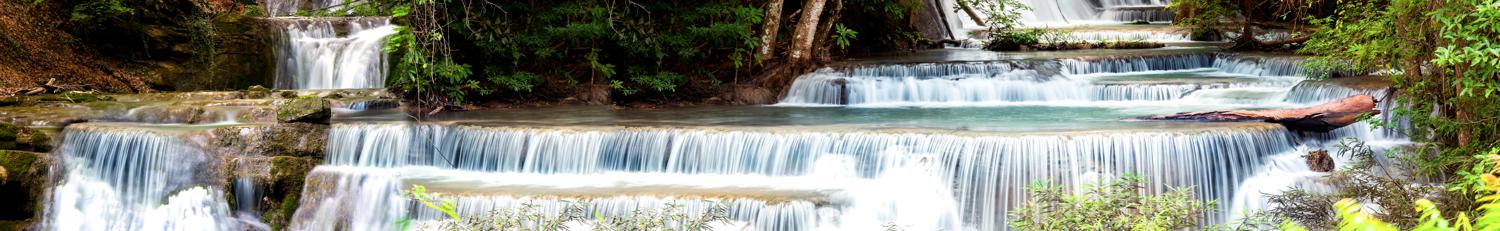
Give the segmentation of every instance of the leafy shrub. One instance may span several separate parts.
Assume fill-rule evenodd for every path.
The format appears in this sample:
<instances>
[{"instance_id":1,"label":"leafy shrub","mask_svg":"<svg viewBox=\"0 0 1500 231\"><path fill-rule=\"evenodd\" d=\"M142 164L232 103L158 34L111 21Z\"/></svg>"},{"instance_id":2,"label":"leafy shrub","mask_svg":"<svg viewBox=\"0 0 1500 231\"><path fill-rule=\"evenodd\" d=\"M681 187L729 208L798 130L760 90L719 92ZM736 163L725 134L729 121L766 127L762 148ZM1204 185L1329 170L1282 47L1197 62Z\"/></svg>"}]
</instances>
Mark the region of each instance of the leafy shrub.
<instances>
[{"instance_id":1,"label":"leafy shrub","mask_svg":"<svg viewBox=\"0 0 1500 231\"><path fill-rule=\"evenodd\" d=\"M1476 166L1485 166L1475 169L1483 172L1471 172L1472 177L1467 177L1460 181L1464 184L1479 187L1481 197L1472 200L1480 205L1476 211L1480 216L1471 219L1466 212L1457 212L1453 221L1444 218L1443 213L1434 202L1424 199L1416 199L1407 211L1417 219L1412 226L1411 230L1424 231L1456 231L1479 230L1495 230L1500 229L1500 177L1495 176L1500 170L1500 148L1496 148L1483 155L1475 155ZM1398 230L1398 226L1387 222L1371 212L1380 212L1367 209L1356 200L1345 198L1334 204L1333 209L1337 211L1338 225L1338 230ZM1307 229L1298 226L1285 226L1282 230L1294 231Z\"/></svg>"},{"instance_id":2,"label":"leafy shrub","mask_svg":"<svg viewBox=\"0 0 1500 231\"><path fill-rule=\"evenodd\" d=\"M849 29L842 24L836 24L832 37L835 44L840 50L845 50L851 45L851 41L855 39L858 33L856 31Z\"/></svg>"},{"instance_id":3,"label":"leafy shrub","mask_svg":"<svg viewBox=\"0 0 1500 231\"><path fill-rule=\"evenodd\" d=\"M513 209L491 211L487 214L458 214L457 203L450 199L438 199L438 195L426 192L425 186L415 185L406 191L406 195L428 208L442 212L449 216L450 220L441 220L433 227L423 227L445 230L565 230L570 224L579 224L599 230L677 230L688 231L711 230L715 224L727 224L729 220L727 206L720 204L712 206L698 214L690 214L683 210L683 206L670 202L657 209L640 209L629 215L623 216L607 216L597 213L590 213L588 204L583 202L571 203L563 208L554 216L541 211L541 206L533 203L525 203Z\"/></svg>"},{"instance_id":4,"label":"leafy shrub","mask_svg":"<svg viewBox=\"0 0 1500 231\"><path fill-rule=\"evenodd\" d=\"M1106 184L1086 186L1083 195L1074 195L1064 191L1060 186L1043 183L1038 183L1027 188L1030 192L1030 198L1024 206L1011 213L1011 226L1021 230L1181 230L1195 227L1201 223L1200 217L1210 208L1214 206L1214 202L1202 202L1193 198L1193 191L1188 188L1178 188L1161 195L1143 195L1139 193L1143 183L1142 178L1135 176L1127 176Z\"/></svg>"}]
</instances>

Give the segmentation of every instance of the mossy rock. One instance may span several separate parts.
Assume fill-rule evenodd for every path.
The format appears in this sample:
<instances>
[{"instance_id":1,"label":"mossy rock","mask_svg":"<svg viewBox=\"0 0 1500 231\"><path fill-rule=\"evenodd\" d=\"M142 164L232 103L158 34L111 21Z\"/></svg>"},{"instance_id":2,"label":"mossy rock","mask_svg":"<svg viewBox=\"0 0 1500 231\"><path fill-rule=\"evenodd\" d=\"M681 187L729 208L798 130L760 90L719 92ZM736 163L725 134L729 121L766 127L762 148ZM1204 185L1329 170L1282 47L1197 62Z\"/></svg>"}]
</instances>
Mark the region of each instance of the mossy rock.
<instances>
[{"instance_id":1,"label":"mossy rock","mask_svg":"<svg viewBox=\"0 0 1500 231\"><path fill-rule=\"evenodd\" d=\"M0 180L0 222L21 226L26 226L28 220L34 221L41 207L39 203L44 196L48 175L50 159L45 153L40 153L8 150L0 152L0 167L6 172ZM16 227L6 227L0 224L0 229L10 230Z\"/></svg>"},{"instance_id":2,"label":"mossy rock","mask_svg":"<svg viewBox=\"0 0 1500 231\"><path fill-rule=\"evenodd\" d=\"M276 107L277 115L277 121L285 123L305 123L328 124L331 117L331 103L326 99L315 97L299 97L294 99L288 100L284 103Z\"/></svg>"},{"instance_id":3,"label":"mossy rock","mask_svg":"<svg viewBox=\"0 0 1500 231\"><path fill-rule=\"evenodd\" d=\"M214 138L212 146L222 150L226 153L235 153L246 156L288 156L322 158L326 145L328 125L301 123L278 123L276 124L265 124L238 126L218 128L212 131Z\"/></svg>"},{"instance_id":4,"label":"mossy rock","mask_svg":"<svg viewBox=\"0 0 1500 231\"><path fill-rule=\"evenodd\" d=\"M1222 32L1216 29L1210 28L1195 28L1190 30L1189 35L1190 40L1195 41L1208 41L1212 42L1223 41L1224 39Z\"/></svg>"},{"instance_id":5,"label":"mossy rock","mask_svg":"<svg viewBox=\"0 0 1500 231\"><path fill-rule=\"evenodd\" d=\"M300 204L300 196L309 172L321 161L313 158L278 156L271 159L271 167L270 178L272 185L268 194L275 201L280 203L273 208L269 208L263 217L264 221L274 228L280 228L284 230L289 224L290 220Z\"/></svg>"},{"instance_id":6,"label":"mossy rock","mask_svg":"<svg viewBox=\"0 0 1500 231\"><path fill-rule=\"evenodd\" d=\"M114 101L112 97L104 95L91 91L68 91L60 94L40 96L35 98L38 101L55 101L60 102L83 103L101 101Z\"/></svg>"},{"instance_id":7,"label":"mossy rock","mask_svg":"<svg viewBox=\"0 0 1500 231\"><path fill-rule=\"evenodd\" d=\"M0 123L0 149L7 150L46 152L51 150L51 138L44 132L26 127L8 123Z\"/></svg>"},{"instance_id":8,"label":"mossy rock","mask_svg":"<svg viewBox=\"0 0 1500 231\"><path fill-rule=\"evenodd\" d=\"M251 99L262 99L270 96L271 90L260 85L255 85L248 88L245 93L245 97Z\"/></svg>"}]
</instances>

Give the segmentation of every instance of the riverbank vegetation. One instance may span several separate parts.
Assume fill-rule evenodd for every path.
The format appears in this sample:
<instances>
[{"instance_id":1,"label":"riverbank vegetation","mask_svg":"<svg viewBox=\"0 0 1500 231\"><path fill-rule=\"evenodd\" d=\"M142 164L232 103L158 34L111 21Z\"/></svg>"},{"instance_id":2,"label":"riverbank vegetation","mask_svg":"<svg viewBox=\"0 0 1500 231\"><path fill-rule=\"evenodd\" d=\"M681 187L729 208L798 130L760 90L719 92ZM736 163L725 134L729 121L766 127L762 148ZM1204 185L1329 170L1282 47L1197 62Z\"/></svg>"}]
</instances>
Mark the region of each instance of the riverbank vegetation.
<instances>
[{"instance_id":1,"label":"riverbank vegetation","mask_svg":"<svg viewBox=\"0 0 1500 231\"><path fill-rule=\"evenodd\" d=\"M1434 217L1458 217L1487 210L1485 205L1493 200L1483 196L1495 193L1491 166L1485 165L1488 151L1500 145L1500 97L1500 50L1500 22L1500 6L1499 2L1479 0L1423 1L1413 0L1367 1L1284 1L1278 4L1249 4L1245 1L1189 0L1173 2L1181 24L1203 30L1238 27L1242 35L1253 35L1262 27L1297 31L1304 35L1273 41L1261 41L1249 36L1240 36L1228 47L1237 51L1293 47L1300 53L1316 56L1305 65L1320 78L1335 78L1350 72L1327 70L1362 70L1384 76L1394 83L1393 87L1398 96L1391 99L1399 106L1391 113L1411 120L1409 126L1374 121L1403 131L1417 145L1392 151L1400 162L1409 165L1354 170L1348 178L1356 183L1333 194L1320 194L1297 190L1281 195L1276 204L1297 208L1278 211L1316 229L1331 228L1335 216L1341 216L1346 223L1356 215L1378 218L1400 228L1426 227L1441 220ZM1386 209L1378 211L1360 211L1354 202L1340 202L1341 206L1333 206L1333 198L1353 198ZM1392 177L1357 172L1403 172L1410 176ZM1337 223L1344 228L1351 224Z\"/></svg>"},{"instance_id":2,"label":"riverbank vegetation","mask_svg":"<svg viewBox=\"0 0 1500 231\"><path fill-rule=\"evenodd\" d=\"M491 102L522 103L568 99L618 104L641 103L699 102L712 98L727 100L746 100L744 94L732 94L743 87L780 89L796 74L845 54L903 49L927 43L928 38L914 31L906 15L925 8L921 1L871 0L751 1L747 0L631 2L605 1L511 1L497 4L457 0L391 2L398 21L405 26L399 34L391 38L389 48L398 58L388 85L431 105L455 105Z\"/></svg>"}]
</instances>

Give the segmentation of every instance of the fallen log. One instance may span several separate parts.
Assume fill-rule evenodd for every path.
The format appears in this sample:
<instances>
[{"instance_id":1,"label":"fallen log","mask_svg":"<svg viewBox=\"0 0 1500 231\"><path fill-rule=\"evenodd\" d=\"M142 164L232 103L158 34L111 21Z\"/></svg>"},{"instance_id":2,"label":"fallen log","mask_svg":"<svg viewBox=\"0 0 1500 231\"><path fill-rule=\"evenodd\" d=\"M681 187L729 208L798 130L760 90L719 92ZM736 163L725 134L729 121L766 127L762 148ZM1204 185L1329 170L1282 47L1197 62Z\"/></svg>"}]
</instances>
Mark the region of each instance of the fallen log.
<instances>
[{"instance_id":1,"label":"fallen log","mask_svg":"<svg viewBox=\"0 0 1500 231\"><path fill-rule=\"evenodd\" d=\"M1144 117L1140 119L1155 120L1185 120L1208 121L1261 121L1280 124L1293 131L1327 132L1359 121L1360 117L1366 115L1376 115L1381 112L1375 109L1377 102L1374 97L1366 95L1357 95L1309 107L1290 109L1237 110L1197 112L1189 112L1166 115L1157 115Z\"/></svg>"}]
</instances>

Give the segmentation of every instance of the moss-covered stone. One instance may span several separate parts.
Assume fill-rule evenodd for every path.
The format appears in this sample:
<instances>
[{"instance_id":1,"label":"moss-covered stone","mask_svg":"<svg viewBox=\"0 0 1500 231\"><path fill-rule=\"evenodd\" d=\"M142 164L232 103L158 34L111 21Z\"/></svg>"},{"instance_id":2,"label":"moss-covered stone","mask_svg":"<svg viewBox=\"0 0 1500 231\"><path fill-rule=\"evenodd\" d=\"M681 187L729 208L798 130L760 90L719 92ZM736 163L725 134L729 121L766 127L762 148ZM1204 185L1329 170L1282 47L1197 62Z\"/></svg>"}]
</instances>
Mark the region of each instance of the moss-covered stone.
<instances>
[{"instance_id":1,"label":"moss-covered stone","mask_svg":"<svg viewBox=\"0 0 1500 231\"><path fill-rule=\"evenodd\" d=\"M238 126L218 128L212 132L213 140L213 146L225 153L230 153L243 156L288 156L322 158L326 144L328 125L300 123L279 123L277 124L269 124Z\"/></svg>"},{"instance_id":2,"label":"moss-covered stone","mask_svg":"<svg viewBox=\"0 0 1500 231\"><path fill-rule=\"evenodd\" d=\"M274 208L268 209L263 218L269 225L275 228L283 229L288 226L290 220L299 205L300 198L308 173L319 163L318 159L298 157L278 156L271 159L271 169L270 176L272 184L268 195L281 203Z\"/></svg>"},{"instance_id":3,"label":"moss-covered stone","mask_svg":"<svg viewBox=\"0 0 1500 231\"><path fill-rule=\"evenodd\" d=\"M31 221L35 221L41 207L39 203L46 189L50 159L43 153L16 151L0 151L0 166L5 169L4 179L0 179L0 219L1 223L6 223L23 227ZM0 224L0 230L13 230L18 227L6 227Z\"/></svg>"},{"instance_id":4,"label":"moss-covered stone","mask_svg":"<svg viewBox=\"0 0 1500 231\"><path fill-rule=\"evenodd\" d=\"M51 138L44 132L26 127L8 123L0 123L0 149L11 150L46 152L51 150Z\"/></svg>"},{"instance_id":5,"label":"moss-covered stone","mask_svg":"<svg viewBox=\"0 0 1500 231\"><path fill-rule=\"evenodd\" d=\"M305 123L328 124L331 117L331 104L328 100L317 97L300 97L286 101L277 107L277 121L285 123L291 123L296 122Z\"/></svg>"},{"instance_id":6,"label":"moss-covered stone","mask_svg":"<svg viewBox=\"0 0 1500 231\"><path fill-rule=\"evenodd\" d=\"M82 103L101 101L114 101L112 97L91 91L68 91L60 94L36 96L38 97L32 97L32 100L37 101L54 101L59 102ZM16 103L19 104L25 104L27 100L22 100Z\"/></svg>"},{"instance_id":7,"label":"moss-covered stone","mask_svg":"<svg viewBox=\"0 0 1500 231\"><path fill-rule=\"evenodd\" d=\"M260 85L256 85L249 87L246 91L245 97L251 99L262 99L270 96L271 90Z\"/></svg>"},{"instance_id":8,"label":"moss-covered stone","mask_svg":"<svg viewBox=\"0 0 1500 231\"><path fill-rule=\"evenodd\" d=\"M1223 37L1222 32L1217 29L1209 28L1195 28L1190 30L1189 36L1190 40L1195 41L1213 41L1211 42L1223 41Z\"/></svg>"}]
</instances>

